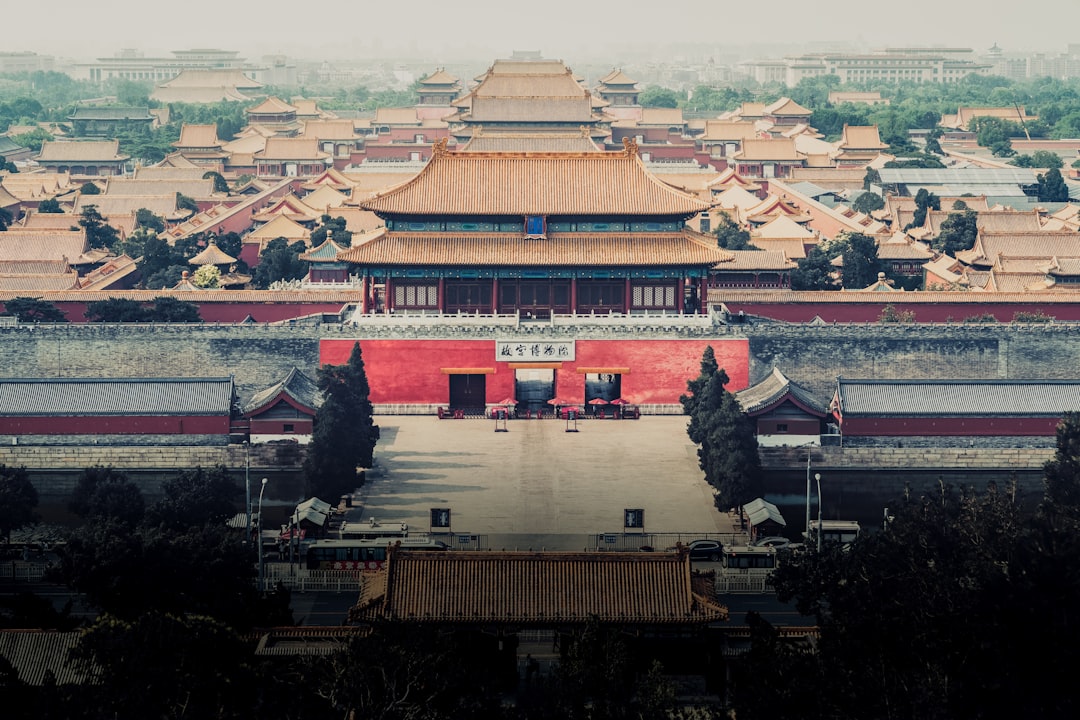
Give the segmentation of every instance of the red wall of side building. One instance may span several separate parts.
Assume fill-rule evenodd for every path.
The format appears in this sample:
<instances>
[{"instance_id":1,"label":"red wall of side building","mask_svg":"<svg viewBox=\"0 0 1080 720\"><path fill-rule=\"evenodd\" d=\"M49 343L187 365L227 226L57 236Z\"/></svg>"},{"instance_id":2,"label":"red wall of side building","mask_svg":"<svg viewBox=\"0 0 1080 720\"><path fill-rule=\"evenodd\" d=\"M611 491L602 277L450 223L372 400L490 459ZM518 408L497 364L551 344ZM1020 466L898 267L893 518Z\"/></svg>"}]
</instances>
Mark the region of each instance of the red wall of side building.
<instances>
[{"instance_id":1,"label":"red wall of side building","mask_svg":"<svg viewBox=\"0 0 1080 720\"><path fill-rule=\"evenodd\" d=\"M230 430L230 420L228 414L220 416L94 416L71 417L49 416L22 417L18 416L0 417L0 435L51 435L152 434L214 434L227 435Z\"/></svg>"},{"instance_id":2,"label":"red wall of side building","mask_svg":"<svg viewBox=\"0 0 1080 720\"><path fill-rule=\"evenodd\" d=\"M714 292L709 300L723 302L731 313L744 312L748 315L765 317L781 321L804 323L819 317L825 322L852 323L878 322L884 308L889 304L899 313L914 312L914 322L929 323L962 322L969 318L991 314L1000 322L1011 322L1017 313L1041 313L1061 321L1080 321L1080 302L1055 302L1052 297L1031 299L1025 302L995 302L991 293L979 297L980 302L951 303L946 300L931 302L905 302L901 293L895 300L859 302L830 302L824 298L819 302L798 302L782 303L729 300Z\"/></svg>"},{"instance_id":3,"label":"red wall of side building","mask_svg":"<svg viewBox=\"0 0 1080 720\"><path fill-rule=\"evenodd\" d=\"M731 340L576 340L575 360L560 362L555 370L555 391L558 397L573 403L584 402L585 374L578 369L590 368L597 372L621 372L622 398L636 404L675 404L686 391L686 382L699 374L701 357L707 345L713 346L718 364L730 377L728 389L733 392L747 387L749 382L749 342L744 339ZM359 340L374 404L447 404L449 400L449 369L473 369L486 374L485 390L487 403L496 403L515 394L515 368L527 368L529 363L498 361L495 340ZM323 364L345 364L356 340L334 340L321 341L320 360ZM539 362L536 367L551 367Z\"/></svg>"}]
</instances>

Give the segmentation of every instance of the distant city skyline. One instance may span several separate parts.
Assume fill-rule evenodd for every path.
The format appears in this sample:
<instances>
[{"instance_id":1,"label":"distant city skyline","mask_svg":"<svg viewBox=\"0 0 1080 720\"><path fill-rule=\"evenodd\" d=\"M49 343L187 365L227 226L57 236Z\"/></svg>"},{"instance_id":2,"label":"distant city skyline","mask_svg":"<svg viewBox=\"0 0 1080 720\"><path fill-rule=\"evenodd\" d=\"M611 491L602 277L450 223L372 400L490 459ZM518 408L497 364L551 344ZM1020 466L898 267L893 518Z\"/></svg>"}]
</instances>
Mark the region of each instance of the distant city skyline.
<instances>
[{"instance_id":1,"label":"distant city skyline","mask_svg":"<svg viewBox=\"0 0 1080 720\"><path fill-rule=\"evenodd\" d=\"M515 50L536 50L570 64L605 60L613 64L662 59L677 61L682 56L783 55L787 46L799 52L813 46L872 50L892 46L936 46L969 47L981 52L996 44L1008 51L1060 53L1077 40L1075 30L1080 24L1080 3L1075 0L1033 0L1019 5L998 0L978 4L948 5L935 0L909 0L903 4L820 6L817 12L801 0L775 0L767 4L722 4L712 0L688 0L675 6L640 1L587 8L569 0L509 4L503 0L463 0L453 3L418 0L401 4L364 5L340 0L311 0L298 4L273 0L244 4L198 0L151 7L135 0L55 0L46 11L22 2L4 10L5 24L20 31L4 33L6 52L28 51L80 60L110 56L127 47L154 56L189 48L237 49L250 60L277 53L315 61L381 58L456 62L507 57ZM761 54L749 46L762 45Z\"/></svg>"}]
</instances>

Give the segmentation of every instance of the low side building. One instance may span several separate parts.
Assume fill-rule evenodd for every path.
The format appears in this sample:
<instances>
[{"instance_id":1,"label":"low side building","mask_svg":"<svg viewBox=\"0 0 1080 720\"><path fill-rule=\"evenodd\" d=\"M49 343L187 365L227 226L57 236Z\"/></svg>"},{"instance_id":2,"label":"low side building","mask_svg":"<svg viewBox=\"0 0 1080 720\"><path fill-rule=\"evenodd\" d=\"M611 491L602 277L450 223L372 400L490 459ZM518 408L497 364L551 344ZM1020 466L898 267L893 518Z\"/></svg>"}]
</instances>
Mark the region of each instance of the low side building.
<instances>
[{"instance_id":1,"label":"low side building","mask_svg":"<svg viewBox=\"0 0 1080 720\"><path fill-rule=\"evenodd\" d=\"M283 440L292 440L304 445L311 441L315 413L322 402L322 397L315 382L295 366L284 379L270 387L255 394L243 408L244 418L249 422L250 440L253 444Z\"/></svg>"}]
</instances>

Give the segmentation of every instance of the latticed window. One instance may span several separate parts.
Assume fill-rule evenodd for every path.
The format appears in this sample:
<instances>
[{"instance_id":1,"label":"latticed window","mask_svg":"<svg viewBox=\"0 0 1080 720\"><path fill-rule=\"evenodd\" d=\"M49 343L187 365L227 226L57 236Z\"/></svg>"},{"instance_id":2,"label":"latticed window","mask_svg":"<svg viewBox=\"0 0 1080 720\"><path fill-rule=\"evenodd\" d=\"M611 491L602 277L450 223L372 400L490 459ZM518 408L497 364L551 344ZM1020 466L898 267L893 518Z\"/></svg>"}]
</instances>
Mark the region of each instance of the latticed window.
<instances>
[{"instance_id":1,"label":"latticed window","mask_svg":"<svg viewBox=\"0 0 1080 720\"><path fill-rule=\"evenodd\" d=\"M632 289L632 307L641 308L676 308L675 293L676 288L672 285L635 285Z\"/></svg>"},{"instance_id":2,"label":"latticed window","mask_svg":"<svg viewBox=\"0 0 1080 720\"><path fill-rule=\"evenodd\" d=\"M394 306L401 308L433 308L438 306L438 284L399 284L394 287Z\"/></svg>"}]
</instances>

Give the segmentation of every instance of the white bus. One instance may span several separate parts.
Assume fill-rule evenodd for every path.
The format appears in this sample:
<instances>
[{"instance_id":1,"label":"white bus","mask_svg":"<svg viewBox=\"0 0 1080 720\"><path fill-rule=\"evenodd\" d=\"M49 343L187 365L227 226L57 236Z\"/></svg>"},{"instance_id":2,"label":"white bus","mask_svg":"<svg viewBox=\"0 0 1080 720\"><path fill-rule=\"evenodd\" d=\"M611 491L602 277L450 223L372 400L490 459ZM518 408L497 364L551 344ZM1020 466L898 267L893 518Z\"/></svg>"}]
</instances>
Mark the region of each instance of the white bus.
<instances>
[{"instance_id":1,"label":"white bus","mask_svg":"<svg viewBox=\"0 0 1080 720\"><path fill-rule=\"evenodd\" d=\"M380 539L403 538L410 536L408 523L381 523L372 518L365 522L342 522L339 528L339 539Z\"/></svg>"},{"instance_id":2,"label":"white bus","mask_svg":"<svg viewBox=\"0 0 1080 720\"><path fill-rule=\"evenodd\" d=\"M855 542L860 532L860 526L858 521L848 520L821 520L821 539L823 543L839 543L845 545ZM805 535L808 543L816 546L818 534L818 520L811 520L809 529Z\"/></svg>"}]
</instances>

